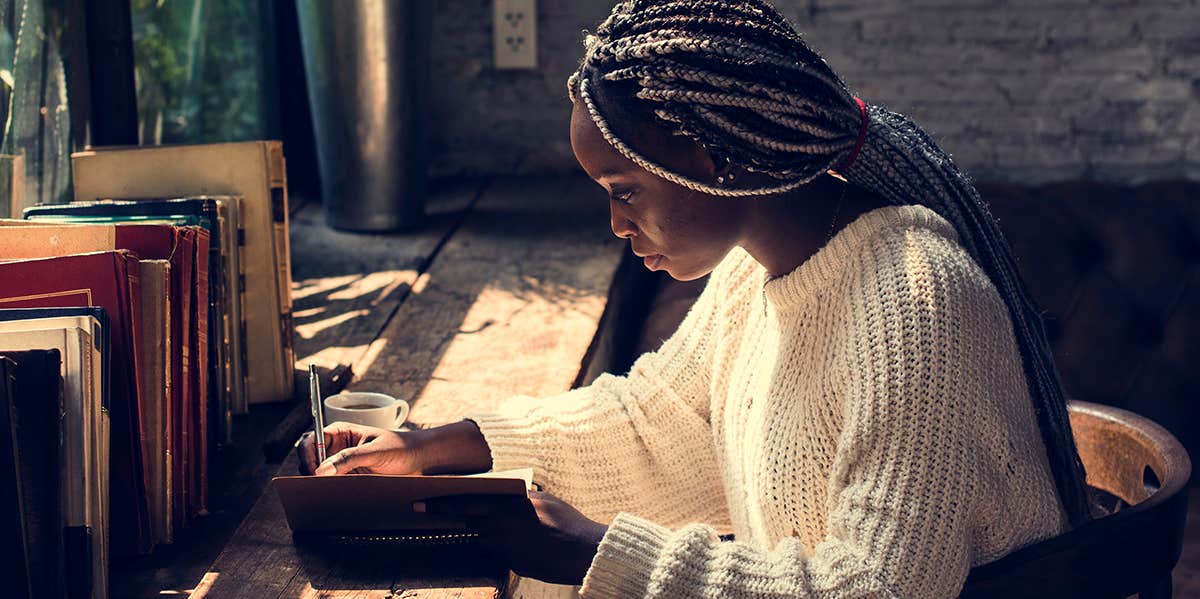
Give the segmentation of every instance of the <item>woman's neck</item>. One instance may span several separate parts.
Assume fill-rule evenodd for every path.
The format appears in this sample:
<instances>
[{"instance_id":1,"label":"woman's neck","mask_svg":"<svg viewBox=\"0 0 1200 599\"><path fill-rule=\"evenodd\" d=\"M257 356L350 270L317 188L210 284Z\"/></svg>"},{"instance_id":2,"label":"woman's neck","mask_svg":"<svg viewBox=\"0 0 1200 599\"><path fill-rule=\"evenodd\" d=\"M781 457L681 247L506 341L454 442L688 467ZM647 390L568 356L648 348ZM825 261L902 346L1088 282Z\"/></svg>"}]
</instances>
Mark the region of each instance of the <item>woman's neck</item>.
<instances>
[{"instance_id":1,"label":"woman's neck","mask_svg":"<svg viewBox=\"0 0 1200 599\"><path fill-rule=\"evenodd\" d=\"M774 277L785 275L793 271L824 246L839 230L862 214L888 204L884 199L864 189L841 181L830 176L823 176L811 183L791 192L747 200L748 211L745 232L740 245Z\"/></svg>"}]
</instances>

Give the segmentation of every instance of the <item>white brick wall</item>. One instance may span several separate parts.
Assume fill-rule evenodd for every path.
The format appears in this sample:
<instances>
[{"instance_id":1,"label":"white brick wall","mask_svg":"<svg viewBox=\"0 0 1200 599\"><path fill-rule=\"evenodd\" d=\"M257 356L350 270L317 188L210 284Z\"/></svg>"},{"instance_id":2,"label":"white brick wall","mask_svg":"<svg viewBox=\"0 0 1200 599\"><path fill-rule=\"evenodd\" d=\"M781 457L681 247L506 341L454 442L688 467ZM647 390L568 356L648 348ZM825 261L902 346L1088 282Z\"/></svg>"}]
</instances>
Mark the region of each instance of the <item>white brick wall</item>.
<instances>
[{"instance_id":1,"label":"white brick wall","mask_svg":"<svg viewBox=\"0 0 1200 599\"><path fill-rule=\"evenodd\" d=\"M871 103L884 105L915 118L976 179L1040 182L1076 178L1125 181L1200 176L1200 0L776 0L779 7L852 88ZM539 0L539 71L494 71L491 66L490 0L438 0L435 18L431 119L435 174L568 171L576 167L568 142L565 80L579 60L582 31L604 19L613 3L607 0Z\"/></svg>"}]
</instances>

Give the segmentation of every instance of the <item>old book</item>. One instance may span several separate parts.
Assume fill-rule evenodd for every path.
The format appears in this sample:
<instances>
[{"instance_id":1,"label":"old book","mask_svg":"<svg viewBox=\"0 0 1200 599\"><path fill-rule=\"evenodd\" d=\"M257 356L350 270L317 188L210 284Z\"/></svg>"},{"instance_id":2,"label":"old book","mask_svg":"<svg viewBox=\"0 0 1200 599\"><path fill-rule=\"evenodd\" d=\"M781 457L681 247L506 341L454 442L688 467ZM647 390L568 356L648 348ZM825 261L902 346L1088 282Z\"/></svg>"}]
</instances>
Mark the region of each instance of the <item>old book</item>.
<instances>
[{"instance_id":1,"label":"old book","mask_svg":"<svg viewBox=\"0 0 1200 599\"><path fill-rule=\"evenodd\" d=\"M198 315L208 323L208 337L222 341L210 346L207 362L214 366L208 381L218 404L211 406L215 426L213 441L231 441L233 407L245 403L245 364L244 325L242 313L243 296L240 273L237 219L237 198L221 196L163 200L76 202L71 204L38 206L27 210L25 215L33 222L104 223L155 222L179 225L196 225L208 230L213 239L209 269L215 276L209 276L210 316Z\"/></svg>"},{"instance_id":2,"label":"old book","mask_svg":"<svg viewBox=\"0 0 1200 599\"><path fill-rule=\"evenodd\" d=\"M149 409L144 412L147 461L147 483L150 496L150 512L152 529L157 543L171 543L173 536L173 528L170 516L170 486L171 466L170 437L171 405L170 396L172 385L171 374L170 301L170 263L166 260L139 260L142 296L142 332L141 345L143 360L141 379Z\"/></svg>"},{"instance_id":3,"label":"old book","mask_svg":"<svg viewBox=\"0 0 1200 599\"><path fill-rule=\"evenodd\" d=\"M242 198L240 217L245 231L244 262L246 288L245 315L248 364L247 381L249 402L254 403L286 400L292 397L294 358L292 346L291 284L286 181L281 143L272 141L230 143L174 146L97 148L72 155L74 189L77 201L110 198L155 198L201 194L237 195Z\"/></svg>"},{"instance_id":4,"label":"old book","mask_svg":"<svg viewBox=\"0 0 1200 599\"><path fill-rule=\"evenodd\" d=\"M112 420L109 459L111 486L111 547L114 555L129 555L149 552L153 541L150 523L145 471L145 456L140 415L143 410L139 373L141 365L140 348L140 280L136 256L127 250L75 255L53 258L0 263L0 308L41 307L103 307L110 318L113 372L109 406Z\"/></svg>"},{"instance_id":5,"label":"old book","mask_svg":"<svg viewBox=\"0 0 1200 599\"><path fill-rule=\"evenodd\" d=\"M177 490L182 494L181 501L176 503L178 521L207 512L207 457L216 451L218 441L230 437L233 386L229 385L228 350L242 347L227 337L229 318L227 286L238 283L229 275L236 266L229 256L238 249L231 245L211 244L209 234L229 242L233 238L223 236L227 223L222 219L221 200L209 197L165 200L79 202L63 205L45 205L28 209L25 214L32 222L85 223L122 223L117 231L125 231L135 223L166 223L195 226L194 239L195 260L190 267L195 284L188 286L188 292L194 326L184 331L187 360L191 363L190 377L182 380L187 386L179 417L184 422L178 438L183 445ZM209 337L219 339L219 343L209 343ZM208 276L210 267L215 271L215 276ZM125 240L131 236L123 233L120 239Z\"/></svg>"},{"instance_id":6,"label":"old book","mask_svg":"<svg viewBox=\"0 0 1200 599\"><path fill-rule=\"evenodd\" d=\"M165 453L173 463L165 472L171 477L170 484L162 485L155 491L156 471L148 470L150 489L158 494L164 487L173 495L170 504L175 512L167 523L159 513L154 536L161 542L170 537L175 524L184 525L188 516L185 479L190 467L198 467L200 462L190 457L194 451L188 441L191 436L202 435L204 431L190 432L197 426L192 415L200 413L191 404L208 395L197 392L205 382L199 377L206 372L207 354L199 353L200 336L189 327L207 325L207 309L198 314L192 314L195 279L195 238L199 227L182 227L165 224L149 224L145 221L109 223L114 217L83 210L84 206L64 206L69 209L61 213L54 207L47 207L45 220L0 221L0 257L23 258L49 257L71 253L120 249L134 251L140 258L168 259L174 267L171 271L171 283L162 300L172 306L169 336L181 341L170 355L170 374L164 382L176 381L166 389L169 406L160 406L157 402L158 389L142 387L149 397L145 405L150 411L162 412L168 427L161 433L145 429L141 433L151 446L156 444L157 435L162 434L172 450ZM70 225L54 219L79 216ZM149 206L138 204L133 207L143 214ZM153 373L155 369L142 369L143 378ZM199 477L190 477L189 483L197 482Z\"/></svg>"},{"instance_id":7,"label":"old book","mask_svg":"<svg viewBox=\"0 0 1200 599\"><path fill-rule=\"evenodd\" d=\"M28 599L33 596L29 568L29 557L26 542L20 478L16 458L18 447L13 417L11 372L15 366L9 359L0 357L0 563L5 564L6 592L15 599Z\"/></svg>"},{"instance_id":8,"label":"old book","mask_svg":"<svg viewBox=\"0 0 1200 599\"><path fill-rule=\"evenodd\" d=\"M0 352L39 348L59 350L63 408L59 429L61 464L59 486L63 510L63 544L69 597L91 597L106 586L107 552L103 544L107 515L105 489L108 471L107 461L100 438L104 430L105 341L104 312L98 308L68 308L64 309L18 309L0 310Z\"/></svg>"},{"instance_id":9,"label":"old book","mask_svg":"<svg viewBox=\"0 0 1200 599\"><path fill-rule=\"evenodd\" d=\"M16 441L15 459L20 487L22 516L30 577L38 596L55 597L64 595L66 591L62 565L64 557L59 487L58 417L62 408L60 390L60 353L53 348L25 351L0 352L0 356L9 359L13 365L10 407Z\"/></svg>"}]
</instances>

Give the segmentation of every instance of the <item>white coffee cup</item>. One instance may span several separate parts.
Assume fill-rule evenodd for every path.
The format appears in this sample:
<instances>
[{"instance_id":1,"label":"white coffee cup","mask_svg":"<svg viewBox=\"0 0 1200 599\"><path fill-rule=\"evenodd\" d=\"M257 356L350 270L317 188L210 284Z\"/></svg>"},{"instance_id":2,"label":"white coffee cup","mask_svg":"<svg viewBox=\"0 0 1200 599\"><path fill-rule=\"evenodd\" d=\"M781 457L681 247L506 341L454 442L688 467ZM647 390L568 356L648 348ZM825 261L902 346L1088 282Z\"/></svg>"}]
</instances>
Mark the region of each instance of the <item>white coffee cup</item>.
<instances>
[{"instance_id":1,"label":"white coffee cup","mask_svg":"<svg viewBox=\"0 0 1200 599\"><path fill-rule=\"evenodd\" d=\"M410 409L408 402L381 393L365 392L342 392L324 399L326 424L340 421L387 429L399 428L406 420Z\"/></svg>"}]
</instances>

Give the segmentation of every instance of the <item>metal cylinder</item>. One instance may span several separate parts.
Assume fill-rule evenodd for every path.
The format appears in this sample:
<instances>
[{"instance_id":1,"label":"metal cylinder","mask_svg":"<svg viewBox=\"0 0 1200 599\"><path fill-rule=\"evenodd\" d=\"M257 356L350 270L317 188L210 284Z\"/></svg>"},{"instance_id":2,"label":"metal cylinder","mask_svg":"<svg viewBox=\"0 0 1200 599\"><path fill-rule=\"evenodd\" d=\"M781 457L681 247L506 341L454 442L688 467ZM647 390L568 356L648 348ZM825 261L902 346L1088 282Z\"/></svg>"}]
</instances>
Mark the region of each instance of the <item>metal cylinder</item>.
<instances>
[{"instance_id":1,"label":"metal cylinder","mask_svg":"<svg viewBox=\"0 0 1200 599\"><path fill-rule=\"evenodd\" d=\"M298 0L297 7L327 225L339 229L362 231L386 231L412 228L422 220L426 185L427 139L425 95L432 7L431 0Z\"/></svg>"}]
</instances>

